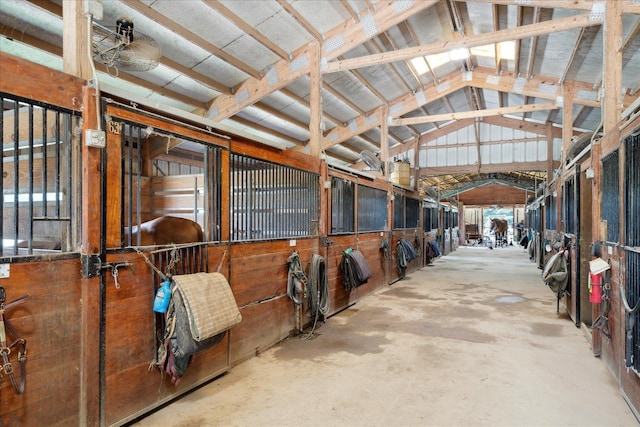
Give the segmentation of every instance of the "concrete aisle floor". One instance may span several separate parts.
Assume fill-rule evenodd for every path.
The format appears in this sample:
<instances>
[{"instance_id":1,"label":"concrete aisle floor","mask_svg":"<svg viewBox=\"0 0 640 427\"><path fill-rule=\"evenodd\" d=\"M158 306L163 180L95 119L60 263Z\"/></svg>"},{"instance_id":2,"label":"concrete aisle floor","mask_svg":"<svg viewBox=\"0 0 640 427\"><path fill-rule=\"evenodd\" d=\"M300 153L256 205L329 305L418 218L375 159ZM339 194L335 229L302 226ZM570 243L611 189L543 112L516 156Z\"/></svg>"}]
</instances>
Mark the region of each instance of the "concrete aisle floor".
<instances>
[{"instance_id":1,"label":"concrete aisle floor","mask_svg":"<svg viewBox=\"0 0 640 427\"><path fill-rule=\"evenodd\" d=\"M549 426L637 426L637 422L602 360L593 356L585 332L575 326L565 314L556 314L555 296L543 283L539 271L520 247L494 249L461 247L455 252L387 288L360 299L354 306L331 318L317 329L313 339L291 338L256 357L231 369L229 373L138 422L139 426Z\"/></svg>"}]
</instances>

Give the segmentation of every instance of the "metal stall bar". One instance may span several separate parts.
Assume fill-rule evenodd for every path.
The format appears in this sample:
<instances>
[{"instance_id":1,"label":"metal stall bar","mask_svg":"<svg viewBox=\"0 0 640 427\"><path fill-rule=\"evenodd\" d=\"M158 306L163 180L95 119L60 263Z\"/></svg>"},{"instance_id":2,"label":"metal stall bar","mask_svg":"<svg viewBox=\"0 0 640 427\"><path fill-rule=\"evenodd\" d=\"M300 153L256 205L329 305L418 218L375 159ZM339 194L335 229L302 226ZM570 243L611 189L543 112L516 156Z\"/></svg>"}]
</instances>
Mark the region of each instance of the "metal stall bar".
<instances>
[{"instance_id":1,"label":"metal stall bar","mask_svg":"<svg viewBox=\"0 0 640 427\"><path fill-rule=\"evenodd\" d=\"M13 156L14 170L13 185L14 183L13 194L13 255L17 255L18 253L19 216L19 141L19 103L15 101L14 106L14 145Z\"/></svg>"},{"instance_id":2,"label":"metal stall bar","mask_svg":"<svg viewBox=\"0 0 640 427\"><path fill-rule=\"evenodd\" d=\"M28 171L27 181L28 195L27 215L28 219L27 226L27 238L28 236L27 248L28 254L33 254L33 191L34 187L33 183L34 165L33 153L34 147L34 137L33 128L34 124L33 119L33 106L31 103L28 108L28 151L27 155ZM46 196L44 199L44 203L46 203Z\"/></svg>"},{"instance_id":3,"label":"metal stall bar","mask_svg":"<svg viewBox=\"0 0 640 427\"><path fill-rule=\"evenodd\" d=\"M0 193L2 196L0 199L0 256L5 255L3 254L4 248L4 178L0 182ZM0 147L4 147L4 112L3 110L1 115L0 113ZM0 176L4 176L4 154L2 150L2 155L0 159ZM0 105L4 109L5 98L0 95Z\"/></svg>"}]
</instances>

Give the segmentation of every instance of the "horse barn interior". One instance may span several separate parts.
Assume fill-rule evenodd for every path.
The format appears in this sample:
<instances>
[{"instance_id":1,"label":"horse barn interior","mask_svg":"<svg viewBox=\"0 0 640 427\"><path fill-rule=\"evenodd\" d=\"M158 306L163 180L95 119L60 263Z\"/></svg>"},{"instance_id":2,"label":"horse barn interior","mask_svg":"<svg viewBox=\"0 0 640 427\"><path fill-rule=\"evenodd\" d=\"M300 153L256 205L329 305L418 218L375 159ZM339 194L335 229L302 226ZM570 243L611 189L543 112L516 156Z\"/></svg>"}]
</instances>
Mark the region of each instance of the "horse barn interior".
<instances>
[{"instance_id":1,"label":"horse barn interior","mask_svg":"<svg viewBox=\"0 0 640 427\"><path fill-rule=\"evenodd\" d=\"M294 342L321 351L323 339L340 332L343 319L385 292L406 290L402 301L407 311L430 296L408 298L407 282L424 292L439 289L431 279L446 271L464 272L459 291L439 299L440 307L423 315L447 321L445 307L468 302L479 274L466 267L477 254L499 271L506 256L527 260L522 269L539 276L553 327L580 332L586 339L581 352L605 372L613 395L640 420L640 2L636 0L348 0L336 1L294 0L1 0L0 5L0 84L2 163L0 291L0 424L7 426L82 425L124 425L184 399L206 384L224 388L226 379L273 348ZM303 397L282 403L282 411L304 417ZM562 381L572 385L593 374L585 371ZM527 424L527 420L497 419L493 425ZM431 345L441 341L418 334L412 341ZM470 310L465 321L481 327L487 318L474 318ZM368 324L384 333L393 321ZM530 291L515 278L512 283L526 298ZM432 424L456 424L455 413ZM588 404L571 410L611 410ZM313 340L295 341L301 336L317 333ZM573 356L565 347L556 358ZM511 334L527 334L513 325ZM354 362L353 372L367 371Z\"/></svg>"}]
</instances>

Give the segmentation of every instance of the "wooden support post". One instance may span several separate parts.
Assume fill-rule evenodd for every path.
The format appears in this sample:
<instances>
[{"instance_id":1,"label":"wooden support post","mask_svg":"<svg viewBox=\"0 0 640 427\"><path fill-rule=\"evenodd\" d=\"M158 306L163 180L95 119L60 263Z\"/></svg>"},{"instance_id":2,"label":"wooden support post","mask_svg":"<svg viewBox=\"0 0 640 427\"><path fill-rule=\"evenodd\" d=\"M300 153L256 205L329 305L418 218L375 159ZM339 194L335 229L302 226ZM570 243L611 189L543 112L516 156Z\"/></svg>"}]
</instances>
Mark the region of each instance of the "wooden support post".
<instances>
[{"instance_id":1,"label":"wooden support post","mask_svg":"<svg viewBox=\"0 0 640 427\"><path fill-rule=\"evenodd\" d=\"M87 2L74 0L63 0L62 4L63 16L63 72L88 80L93 77L91 68L92 52L91 44L87 42L91 36L89 32L90 26L90 16L88 19Z\"/></svg>"},{"instance_id":2,"label":"wooden support post","mask_svg":"<svg viewBox=\"0 0 640 427\"><path fill-rule=\"evenodd\" d=\"M310 135L310 155L315 158L319 158L320 156L323 138L322 113L322 76L320 72L320 44L316 41L311 44L310 61L310 123L309 127Z\"/></svg>"},{"instance_id":3,"label":"wooden support post","mask_svg":"<svg viewBox=\"0 0 640 427\"><path fill-rule=\"evenodd\" d=\"M101 345L101 279L98 275L93 277L82 277L81 286L82 305L80 324L81 332L79 425L104 425L102 405L101 355L104 350ZM66 73L88 80L94 78L91 65L92 55L91 44L87 42L91 37L91 18L87 10L87 3L74 0L62 0L63 18L63 68ZM82 169L80 178L82 182L82 209L81 252L84 260L89 255L100 254L101 210L101 150L84 145L80 148L82 155ZM99 111L98 107L99 93L95 88L84 86L83 91L83 121L82 136L88 129L99 129Z\"/></svg>"},{"instance_id":4,"label":"wooden support post","mask_svg":"<svg viewBox=\"0 0 640 427\"><path fill-rule=\"evenodd\" d=\"M619 133L618 126L622 110L622 7L621 2L615 1L606 1L606 12L604 30L604 69L603 80L604 94L602 94L603 104L603 109L602 114L604 131L612 145L619 145L619 139L608 135L612 132Z\"/></svg>"},{"instance_id":5,"label":"wooden support post","mask_svg":"<svg viewBox=\"0 0 640 427\"><path fill-rule=\"evenodd\" d=\"M100 334L101 312L101 279L99 275L94 277L83 277L81 284L82 305L81 314L81 326L80 411L80 425L101 425L101 386L100 373L101 369L100 356L102 351ZM81 232L82 246L81 251L83 256L99 254L100 250L101 198L101 149L84 146L81 148L82 156L82 228ZM95 100L96 92L93 88L85 87L83 97L83 134L86 129L95 129L97 124L97 117L95 107Z\"/></svg>"},{"instance_id":6,"label":"wooden support post","mask_svg":"<svg viewBox=\"0 0 640 427\"><path fill-rule=\"evenodd\" d=\"M565 156L571 145L571 139L573 135L573 108L574 104L573 99L573 91L569 88L565 88L563 92L563 106L562 137L562 152ZM566 167L567 159L563 157L561 160L562 162L562 171ZM548 138L551 142L551 153L553 149L553 138Z\"/></svg>"},{"instance_id":7,"label":"wooden support post","mask_svg":"<svg viewBox=\"0 0 640 427\"><path fill-rule=\"evenodd\" d=\"M548 122L547 127L547 182L550 182L553 178L553 140L554 140L552 132L551 133L552 124Z\"/></svg>"},{"instance_id":8,"label":"wooden support post","mask_svg":"<svg viewBox=\"0 0 640 427\"><path fill-rule=\"evenodd\" d=\"M387 105L383 105L382 110L380 121L381 134L380 145L381 150L380 155L380 159L383 165L383 174L389 179L390 175L388 169L389 169L388 162L389 157L388 128L388 124L389 110Z\"/></svg>"},{"instance_id":9,"label":"wooden support post","mask_svg":"<svg viewBox=\"0 0 640 427\"><path fill-rule=\"evenodd\" d=\"M412 143L414 146L414 162L413 160L414 168L413 174L414 176L414 183L413 190L417 192L419 188L419 178L420 174L419 159L419 137L416 137Z\"/></svg>"}]
</instances>

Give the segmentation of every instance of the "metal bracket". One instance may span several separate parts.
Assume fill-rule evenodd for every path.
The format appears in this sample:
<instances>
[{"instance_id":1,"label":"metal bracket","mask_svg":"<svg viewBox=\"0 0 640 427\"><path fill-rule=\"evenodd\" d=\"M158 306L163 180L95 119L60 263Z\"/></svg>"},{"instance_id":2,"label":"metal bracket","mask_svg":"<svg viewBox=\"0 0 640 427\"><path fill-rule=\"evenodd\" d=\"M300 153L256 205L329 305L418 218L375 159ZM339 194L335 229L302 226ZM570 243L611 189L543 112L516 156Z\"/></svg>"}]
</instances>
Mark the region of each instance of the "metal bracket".
<instances>
[{"instance_id":1,"label":"metal bracket","mask_svg":"<svg viewBox=\"0 0 640 427\"><path fill-rule=\"evenodd\" d=\"M81 256L81 271L82 277L87 278L95 277L99 275L102 267L102 262L98 254L86 254Z\"/></svg>"},{"instance_id":2,"label":"metal bracket","mask_svg":"<svg viewBox=\"0 0 640 427\"><path fill-rule=\"evenodd\" d=\"M333 244L333 241L331 240L326 236L322 236L321 238L320 245L323 247L328 247Z\"/></svg>"}]
</instances>

